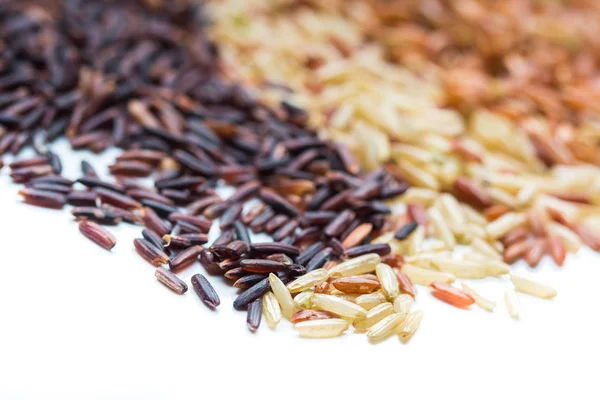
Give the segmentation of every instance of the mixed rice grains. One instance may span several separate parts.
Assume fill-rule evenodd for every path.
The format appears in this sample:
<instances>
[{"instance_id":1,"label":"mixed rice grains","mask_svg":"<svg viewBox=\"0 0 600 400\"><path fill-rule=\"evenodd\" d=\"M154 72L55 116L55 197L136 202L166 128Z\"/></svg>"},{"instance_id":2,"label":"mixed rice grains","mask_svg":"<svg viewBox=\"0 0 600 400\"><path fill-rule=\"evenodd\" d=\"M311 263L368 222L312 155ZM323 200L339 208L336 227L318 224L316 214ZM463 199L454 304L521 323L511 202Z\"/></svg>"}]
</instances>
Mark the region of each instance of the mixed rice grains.
<instances>
[{"instance_id":1,"label":"mixed rice grains","mask_svg":"<svg viewBox=\"0 0 600 400\"><path fill-rule=\"evenodd\" d=\"M235 309L247 309L247 327L254 332L263 318L272 329L284 318L291 321L301 337L333 337L352 329L378 341L395 334L406 340L417 330L424 312L413 309L417 285L428 286L434 297L459 308L477 306L492 312L496 303L465 280L511 276L505 299L511 316L519 317L517 291L547 299L557 295L552 288L510 273L510 264L522 258L534 268L546 253L562 266L567 253L576 252L584 243L600 251L600 238L596 230L597 171L590 153L596 154L593 118L572 120L566 133L561 124L535 117L517 121L484 102L465 107L455 101L433 58L400 66L384 59L383 24L395 20L368 2L251 2L231 0L208 2L212 25L206 28L201 8L184 1L166 7L162 1L128 1L118 2L9 2L1 8L0 30L4 44L0 77L0 153L18 154L23 147L31 144L39 156L9 163L12 180L26 185L19 193L32 205L59 209L69 203L83 235L109 251L117 241L104 226L126 222L146 227L133 246L155 268L156 279L180 295L189 289L176 272L201 264L209 275L221 275L242 293L234 300ZM125 150L109 169L116 182L101 181L90 164L82 163L82 177L74 182L62 177L60 160L46 145L64 135L74 148L98 152L115 145ZM190 281L195 292L209 308L219 307L220 299L205 276L196 273ZM249 232L269 234L275 242L252 243ZM207 233L217 219L222 232L209 246ZM223 183L236 189L226 200L214 189ZM139 22L124 27L120 22L124 15ZM154 181L151 188L138 179L149 177ZM218 48L205 38L208 29ZM245 85L229 84L223 77ZM452 284L460 277L461 287Z\"/></svg>"}]
</instances>

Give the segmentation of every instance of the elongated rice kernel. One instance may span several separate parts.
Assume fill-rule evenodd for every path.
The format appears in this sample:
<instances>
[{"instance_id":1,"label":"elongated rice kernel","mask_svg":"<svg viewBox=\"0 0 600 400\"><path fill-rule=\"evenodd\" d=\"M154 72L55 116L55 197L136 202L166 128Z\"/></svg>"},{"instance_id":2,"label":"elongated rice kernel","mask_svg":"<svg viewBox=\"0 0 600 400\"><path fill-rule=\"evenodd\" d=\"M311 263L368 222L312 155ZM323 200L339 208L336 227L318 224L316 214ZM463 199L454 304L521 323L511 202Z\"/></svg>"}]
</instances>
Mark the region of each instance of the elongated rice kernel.
<instances>
[{"instance_id":1,"label":"elongated rice kernel","mask_svg":"<svg viewBox=\"0 0 600 400\"><path fill-rule=\"evenodd\" d=\"M312 304L313 308L320 309L334 313L342 317L355 319L366 317L367 311L362 307L349 301L340 298L336 296L323 294L316 294L312 296Z\"/></svg>"},{"instance_id":2,"label":"elongated rice kernel","mask_svg":"<svg viewBox=\"0 0 600 400\"><path fill-rule=\"evenodd\" d=\"M274 274L270 272L269 276L269 280L272 291L280 305L283 316L290 320L294 313L294 302L289 291L283 282Z\"/></svg>"},{"instance_id":3,"label":"elongated rice kernel","mask_svg":"<svg viewBox=\"0 0 600 400\"><path fill-rule=\"evenodd\" d=\"M378 305L368 311L367 315L364 319L360 320L354 322L354 329L358 332L363 332L367 330L372 326L386 317L394 313L394 308L390 302L386 302Z\"/></svg>"},{"instance_id":4,"label":"elongated rice kernel","mask_svg":"<svg viewBox=\"0 0 600 400\"><path fill-rule=\"evenodd\" d=\"M342 319L332 318L334 319L311 320L298 323L294 325L294 326L300 337L309 338L327 338L339 336L347 330L349 323Z\"/></svg>"},{"instance_id":5,"label":"elongated rice kernel","mask_svg":"<svg viewBox=\"0 0 600 400\"><path fill-rule=\"evenodd\" d=\"M396 297L400 295L399 283L397 278L393 270L388 264L381 263L376 266L376 273L380 283L383 291L386 295L390 301L393 301Z\"/></svg>"},{"instance_id":6,"label":"elongated rice kernel","mask_svg":"<svg viewBox=\"0 0 600 400\"><path fill-rule=\"evenodd\" d=\"M498 251L492 246L480 238L475 238L471 243L471 247L476 251L488 257L500 260L503 258Z\"/></svg>"},{"instance_id":7,"label":"elongated rice kernel","mask_svg":"<svg viewBox=\"0 0 600 400\"><path fill-rule=\"evenodd\" d=\"M429 217L439 239L443 241L446 245L448 249L453 249L456 245L456 241L452 232L448 225L444 220L443 216L437 208L433 207L428 210Z\"/></svg>"},{"instance_id":8,"label":"elongated rice kernel","mask_svg":"<svg viewBox=\"0 0 600 400\"><path fill-rule=\"evenodd\" d=\"M519 227L523 225L527 222L526 216L521 213L507 213L489 224L486 228L486 232L489 238L494 239L498 239L502 237L512 230Z\"/></svg>"},{"instance_id":9,"label":"elongated rice kernel","mask_svg":"<svg viewBox=\"0 0 600 400\"><path fill-rule=\"evenodd\" d=\"M469 222L478 226L483 227L488 223L484 216L482 215L470 206L465 204L461 204L461 208L463 209L463 212L468 222Z\"/></svg>"},{"instance_id":10,"label":"elongated rice kernel","mask_svg":"<svg viewBox=\"0 0 600 400\"><path fill-rule=\"evenodd\" d=\"M467 308L474 303L475 303L475 299L471 295L460 289L454 287L448 284L442 283L431 283L431 291L432 295L442 301L459 308Z\"/></svg>"},{"instance_id":11,"label":"elongated rice kernel","mask_svg":"<svg viewBox=\"0 0 600 400\"><path fill-rule=\"evenodd\" d=\"M550 299L556 296L557 294L556 290L546 285L539 283L527 278L513 274L510 275L511 280L517 291L541 298L546 299Z\"/></svg>"},{"instance_id":12,"label":"elongated rice kernel","mask_svg":"<svg viewBox=\"0 0 600 400\"><path fill-rule=\"evenodd\" d=\"M441 195L440 194L439 202L443 216L445 216L451 229L456 236L463 233L465 229L466 223L466 218L461 207L455 197L446 193Z\"/></svg>"},{"instance_id":13,"label":"elongated rice kernel","mask_svg":"<svg viewBox=\"0 0 600 400\"><path fill-rule=\"evenodd\" d=\"M281 309L279 304L274 294L270 291L263 295L262 302L262 312L264 317L267 324L271 329L275 329L279 323L281 319Z\"/></svg>"},{"instance_id":14,"label":"elongated rice kernel","mask_svg":"<svg viewBox=\"0 0 600 400\"><path fill-rule=\"evenodd\" d=\"M375 253L369 253L343 262L332 268L328 271L330 276L334 277L360 275L372 272L376 269L377 264L381 262L381 257Z\"/></svg>"},{"instance_id":15,"label":"elongated rice kernel","mask_svg":"<svg viewBox=\"0 0 600 400\"><path fill-rule=\"evenodd\" d=\"M304 291L312 288L321 282L325 282L328 278L328 271L322 269L318 269L302 276L291 282L287 286L288 290L292 293L296 293Z\"/></svg>"},{"instance_id":16,"label":"elongated rice kernel","mask_svg":"<svg viewBox=\"0 0 600 400\"><path fill-rule=\"evenodd\" d=\"M505 291L505 301L507 309L510 315L515 319L519 319L520 310L520 306L518 298L516 292L513 288L510 288Z\"/></svg>"},{"instance_id":17,"label":"elongated rice kernel","mask_svg":"<svg viewBox=\"0 0 600 400\"><path fill-rule=\"evenodd\" d=\"M425 188L414 187L410 187L401 198L401 201L405 203L419 203L428 206L434 202L439 196L438 191Z\"/></svg>"},{"instance_id":18,"label":"elongated rice kernel","mask_svg":"<svg viewBox=\"0 0 600 400\"><path fill-rule=\"evenodd\" d=\"M475 299L475 303L482 308L488 311L493 312L496 305L496 302L488 299L484 297L475 290L471 285L464 281L460 281L463 290L471 295Z\"/></svg>"},{"instance_id":19,"label":"elongated rice kernel","mask_svg":"<svg viewBox=\"0 0 600 400\"><path fill-rule=\"evenodd\" d=\"M423 311L419 310L408 314L406 318L401 324L398 329L398 334L401 340L407 340L413 335L420 325L423 317Z\"/></svg>"},{"instance_id":20,"label":"elongated rice kernel","mask_svg":"<svg viewBox=\"0 0 600 400\"><path fill-rule=\"evenodd\" d=\"M410 295L406 294L402 294L395 299L393 305L394 311L397 313L403 314L407 314L409 313L411 308L414 303L414 299Z\"/></svg>"},{"instance_id":21,"label":"elongated rice kernel","mask_svg":"<svg viewBox=\"0 0 600 400\"><path fill-rule=\"evenodd\" d=\"M372 340L380 340L385 338L389 336L394 333L407 317L407 314L403 313L394 313L384 318L367 330L367 336Z\"/></svg>"},{"instance_id":22,"label":"elongated rice kernel","mask_svg":"<svg viewBox=\"0 0 600 400\"><path fill-rule=\"evenodd\" d=\"M575 253L582 247L582 243L578 235L570 229L560 224L554 222L550 222L547 228L550 234L557 237L561 239L568 252Z\"/></svg>"},{"instance_id":23,"label":"elongated rice kernel","mask_svg":"<svg viewBox=\"0 0 600 400\"><path fill-rule=\"evenodd\" d=\"M471 279L482 279L491 276L498 276L506 274L509 272L509 267L500 261L487 259L481 258L483 259L477 261L465 260L441 259L436 258L434 262L440 271L452 274L455 277Z\"/></svg>"},{"instance_id":24,"label":"elongated rice kernel","mask_svg":"<svg viewBox=\"0 0 600 400\"><path fill-rule=\"evenodd\" d=\"M379 291L374 293L362 295L356 298L356 304L367 310L370 310L382 303L387 302L387 298L383 291Z\"/></svg>"},{"instance_id":25,"label":"elongated rice kernel","mask_svg":"<svg viewBox=\"0 0 600 400\"><path fill-rule=\"evenodd\" d=\"M414 255L418 253L423 245L425 237L425 229L423 226L419 225L408 240L408 255ZM446 245L445 241L443 245Z\"/></svg>"},{"instance_id":26,"label":"elongated rice kernel","mask_svg":"<svg viewBox=\"0 0 600 400\"><path fill-rule=\"evenodd\" d=\"M314 292L312 291L307 291L299 293L294 297L294 303L297 308L302 309L309 309L312 307L312 303L311 299Z\"/></svg>"},{"instance_id":27,"label":"elongated rice kernel","mask_svg":"<svg viewBox=\"0 0 600 400\"><path fill-rule=\"evenodd\" d=\"M421 253L410 256L404 257L405 262L420 268L430 269L435 271L439 270L435 263L435 260L440 259L452 259L452 252L448 251L439 251L441 252Z\"/></svg>"},{"instance_id":28,"label":"elongated rice kernel","mask_svg":"<svg viewBox=\"0 0 600 400\"><path fill-rule=\"evenodd\" d=\"M401 270L410 278L413 283L425 286L429 286L432 282L440 282L451 283L455 281L455 276L449 273L430 270L421 268L408 264L404 264Z\"/></svg>"}]
</instances>

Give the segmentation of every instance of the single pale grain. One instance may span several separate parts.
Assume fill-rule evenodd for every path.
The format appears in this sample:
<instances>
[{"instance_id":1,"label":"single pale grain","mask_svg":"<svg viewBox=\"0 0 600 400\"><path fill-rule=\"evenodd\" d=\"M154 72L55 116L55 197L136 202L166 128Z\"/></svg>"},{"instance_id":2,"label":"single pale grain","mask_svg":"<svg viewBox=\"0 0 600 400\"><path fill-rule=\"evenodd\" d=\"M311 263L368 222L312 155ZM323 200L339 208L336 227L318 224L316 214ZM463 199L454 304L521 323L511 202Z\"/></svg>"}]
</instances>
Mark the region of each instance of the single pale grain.
<instances>
[{"instance_id":1,"label":"single pale grain","mask_svg":"<svg viewBox=\"0 0 600 400\"><path fill-rule=\"evenodd\" d=\"M498 251L491 245L480 238L475 238L471 243L471 247L476 251L491 258L500 260L503 258Z\"/></svg>"},{"instance_id":2,"label":"single pale grain","mask_svg":"<svg viewBox=\"0 0 600 400\"><path fill-rule=\"evenodd\" d=\"M396 297L400 295L399 283L396 275L393 270L388 264L381 263L376 266L376 273L380 283L383 291L386 295L390 301L393 301Z\"/></svg>"},{"instance_id":3,"label":"single pale grain","mask_svg":"<svg viewBox=\"0 0 600 400\"><path fill-rule=\"evenodd\" d=\"M491 276L496 277L509 273L509 266L498 260L496 260L481 258L483 259L475 261L471 260L436 259L433 261L440 271L452 274L455 277L471 279L482 279Z\"/></svg>"},{"instance_id":4,"label":"single pale grain","mask_svg":"<svg viewBox=\"0 0 600 400\"><path fill-rule=\"evenodd\" d=\"M329 276L328 271L322 269L318 269L302 276L291 282L287 286L288 290L292 293L296 293L301 292L314 287L318 284L327 280Z\"/></svg>"},{"instance_id":5,"label":"single pale grain","mask_svg":"<svg viewBox=\"0 0 600 400\"><path fill-rule=\"evenodd\" d=\"M557 294L556 290L546 285L539 283L527 278L513 274L510 274L511 280L517 291L541 298L545 299L549 299L554 298Z\"/></svg>"},{"instance_id":6,"label":"single pale grain","mask_svg":"<svg viewBox=\"0 0 600 400\"><path fill-rule=\"evenodd\" d=\"M507 213L502 216L489 224L486 228L486 232L489 238L493 239L497 239L502 237L512 230L526 224L527 220L525 215L521 213Z\"/></svg>"},{"instance_id":7,"label":"single pale grain","mask_svg":"<svg viewBox=\"0 0 600 400\"><path fill-rule=\"evenodd\" d=\"M425 286L429 286L432 282L440 282L451 283L455 281L455 276L449 273L430 270L421 268L408 264L404 264L402 267L402 271L408 276L413 283Z\"/></svg>"},{"instance_id":8,"label":"single pale grain","mask_svg":"<svg viewBox=\"0 0 600 400\"><path fill-rule=\"evenodd\" d=\"M456 241L452 232L441 213L437 208L433 207L429 209L428 214L432 224L437 234L437 237L444 242L448 249L453 249L456 245Z\"/></svg>"},{"instance_id":9,"label":"single pale grain","mask_svg":"<svg viewBox=\"0 0 600 400\"><path fill-rule=\"evenodd\" d=\"M323 294L314 294L312 297L312 304L313 308L329 311L340 316L341 317L354 319L366 317L367 311L361 306L336 296Z\"/></svg>"},{"instance_id":10,"label":"single pale grain","mask_svg":"<svg viewBox=\"0 0 600 400\"><path fill-rule=\"evenodd\" d=\"M518 298L515 289L510 288L505 291L505 296L504 294L506 306L509 313L514 319L519 319L520 313L520 306Z\"/></svg>"},{"instance_id":11,"label":"single pale grain","mask_svg":"<svg viewBox=\"0 0 600 400\"><path fill-rule=\"evenodd\" d=\"M294 298L294 302L295 306L296 307L300 309L309 309L313 306L312 305L311 299L314 292L309 290L297 294Z\"/></svg>"},{"instance_id":12,"label":"single pale grain","mask_svg":"<svg viewBox=\"0 0 600 400\"><path fill-rule=\"evenodd\" d=\"M370 310L382 303L387 302L387 298L383 291L379 291L369 294L361 295L356 298L356 304L367 310Z\"/></svg>"},{"instance_id":13,"label":"single pale grain","mask_svg":"<svg viewBox=\"0 0 600 400\"><path fill-rule=\"evenodd\" d=\"M267 324L271 329L275 329L279 323L281 319L281 309L276 297L273 293L269 291L263 296L262 301L262 313Z\"/></svg>"},{"instance_id":14,"label":"single pale grain","mask_svg":"<svg viewBox=\"0 0 600 400\"><path fill-rule=\"evenodd\" d=\"M381 262L381 257L375 253L370 253L347 260L337 265L329 270L329 276L335 277L342 276L348 276L359 275L372 272L376 269L377 264Z\"/></svg>"},{"instance_id":15,"label":"single pale grain","mask_svg":"<svg viewBox=\"0 0 600 400\"><path fill-rule=\"evenodd\" d=\"M568 252L572 253L576 253L582 246L581 240L577 234L570 229L565 226L555 222L550 222L547 228L550 234L557 237L561 239L564 246Z\"/></svg>"},{"instance_id":16,"label":"single pale grain","mask_svg":"<svg viewBox=\"0 0 600 400\"><path fill-rule=\"evenodd\" d=\"M269 280L272 291L280 305L283 316L290 320L294 312L294 302L292 297L288 289L282 281L274 274L270 272L269 276Z\"/></svg>"},{"instance_id":17,"label":"single pale grain","mask_svg":"<svg viewBox=\"0 0 600 400\"><path fill-rule=\"evenodd\" d=\"M394 311L397 313L403 314L407 314L409 313L411 308L414 303L414 301L413 297L407 294L402 294L395 299L393 305Z\"/></svg>"},{"instance_id":18,"label":"single pale grain","mask_svg":"<svg viewBox=\"0 0 600 400\"><path fill-rule=\"evenodd\" d=\"M375 324L367 330L367 336L372 340L381 340L389 336L397 331L399 326L402 324L407 317L407 314L403 313L394 313L384 318L380 321Z\"/></svg>"},{"instance_id":19,"label":"single pale grain","mask_svg":"<svg viewBox=\"0 0 600 400\"><path fill-rule=\"evenodd\" d=\"M423 245L425 238L425 228L420 224L408 240L408 255L414 255L418 253ZM444 242L444 245L447 246L446 242Z\"/></svg>"},{"instance_id":20,"label":"single pale grain","mask_svg":"<svg viewBox=\"0 0 600 400\"><path fill-rule=\"evenodd\" d=\"M423 317L423 311L419 310L418 311L412 312L406 316L405 320L402 322L398 328L398 334L401 340L408 340L416 331L420 325Z\"/></svg>"},{"instance_id":21,"label":"single pale grain","mask_svg":"<svg viewBox=\"0 0 600 400\"><path fill-rule=\"evenodd\" d=\"M353 327L358 332L363 332L367 330L374 325L386 317L394 313L394 308L391 303L387 302L378 305L368 311L367 315L364 319L355 321Z\"/></svg>"},{"instance_id":22,"label":"single pale grain","mask_svg":"<svg viewBox=\"0 0 600 400\"><path fill-rule=\"evenodd\" d=\"M300 337L311 338L327 338L339 336L347 330L349 323L343 319L333 318L331 319L311 320L297 323L294 326Z\"/></svg>"},{"instance_id":23,"label":"single pale grain","mask_svg":"<svg viewBox=\"0 0 600 400\"><path fill-rule=\"evenodd\" d=\"M482 308L488 311L493 312L496 306L496 302L488 299L484 297L470 284L464 281L460 281L463 290L469 294L475 299L475 303Z\"/></svg>"}]
</instances>

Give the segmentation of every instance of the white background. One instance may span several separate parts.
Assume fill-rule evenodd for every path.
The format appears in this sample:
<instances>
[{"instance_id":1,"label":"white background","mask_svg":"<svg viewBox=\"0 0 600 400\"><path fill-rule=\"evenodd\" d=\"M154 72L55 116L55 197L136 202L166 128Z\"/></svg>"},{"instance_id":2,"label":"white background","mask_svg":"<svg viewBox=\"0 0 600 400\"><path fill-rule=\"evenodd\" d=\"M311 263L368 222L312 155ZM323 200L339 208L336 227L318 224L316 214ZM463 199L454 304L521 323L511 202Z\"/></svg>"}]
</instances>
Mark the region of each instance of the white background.
<instances>
[{"instance_id":1,"label":"white background","mask_svg":"<svg viewBox=\"0 0 600 400\"><path fill-rule=\"evenodd\" d=\"M535 271L520 265L517 272L528 273L558 289L558 296L550 301L519 294L522 309L520 322L509 318L502 298L505 280L473 282L487 295L499 302L495 313L489 313L475 306L469 311L457 309L433 299L426 288L418 287L417 306L426 312L419 332L405 345L394 337L378 345L369 344L364 335L350 334L337 339L315 340L298 338L286 320L273 332L264 323L256 334L249 333L245 325L246 314L231 309L236 290L222 283L220 277L209 277L223 303L215 313L203 305L191 288L184 296L175 295L155 280L154 269L135 253L132 242L142 229L128 225L111 228L119 241L111 253L104 250L82 236L68 211L43 210L20 203L17 186L10 183L7 166L0 173L0 399L72 399L114 398L131 399L228 398L384 398L397 399L444 398L479 399L502 398L543 398L598 399L599 307L600 257L585 249L576 255L569 255L565 267L559 269L546 259ZM91 159L103 174L117 151L95 158L84 152L71 154L65 175L77 178L80 158ZM197 263L179 275L188 283L192 274L203 272ZM64 143L58 145L60 155L69 153Z\"/></svg>"}]
</instances>

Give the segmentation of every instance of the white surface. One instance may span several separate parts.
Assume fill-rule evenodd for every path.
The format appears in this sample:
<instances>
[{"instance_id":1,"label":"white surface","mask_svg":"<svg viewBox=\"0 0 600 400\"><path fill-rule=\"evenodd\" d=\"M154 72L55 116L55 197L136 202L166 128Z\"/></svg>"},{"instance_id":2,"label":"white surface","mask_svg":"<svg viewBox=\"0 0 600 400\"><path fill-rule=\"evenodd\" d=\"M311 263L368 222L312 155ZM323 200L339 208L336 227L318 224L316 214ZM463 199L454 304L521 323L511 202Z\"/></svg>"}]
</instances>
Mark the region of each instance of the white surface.
<instances>
[{"instance_id":1,"label":"white surface","mask_svg":"<svg viewBox=\"0 0 600 400\"><path fill-rule=\"evenodd\" d=\"M469 312L457 309L433 299L426 288L418 287L417 306L426 312L420 329L407 345L393 338L375 346L368 343L364 335L354 334L331 340L299 339L286 320L273 332L263 323L257 334L250 334L245 325L246 314L231 309L235 291L216 277L209 277L223 301L215 313L204 306L191 289L183 296L175 295L155 280L153 267L141 259L133 249L132 240L139 236L140 228L124 225L111 229L119 240L112 252L107 252L80 235L68 212L40 209L19 203L18 186L10 183L7 166L0 171L0 268L0 399L65 399L120 398L124 399L245 398L373 398L380 396L397 399L442 398L480 399L501 398L544 398L599 399L596 362L600 356L598 312L598 283L600 279L600 258L586 249L569 257L565 267L557 268L547 260L534 271L519 265L518 272L529 273L558 289L558 298L548 301L519 294L522 309L520 322L510 319L504 306L503 292L508 280L473 282L499 304L494 314L474 306ZM99 160L95 165L107 165L118 151L95 159L80 151L70 157L76 161L66 166L66 176L77 177L80 158ZM203 271L197 263L180 275L188 282L192 274ZM61 143L59 153L65 154L66 144Z\"/></svg>"}]
</instances>

